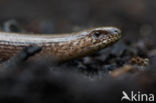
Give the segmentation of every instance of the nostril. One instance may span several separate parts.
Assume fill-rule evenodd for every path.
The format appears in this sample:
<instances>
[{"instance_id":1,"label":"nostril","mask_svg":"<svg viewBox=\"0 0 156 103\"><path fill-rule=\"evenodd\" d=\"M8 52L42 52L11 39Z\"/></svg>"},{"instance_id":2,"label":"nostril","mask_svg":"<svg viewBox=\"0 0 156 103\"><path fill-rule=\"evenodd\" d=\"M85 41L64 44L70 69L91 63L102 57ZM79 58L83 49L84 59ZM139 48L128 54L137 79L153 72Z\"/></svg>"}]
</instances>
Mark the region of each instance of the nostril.
<instances>
[{"instance_id":1,"label":"nostril","mask_svg":"<svg viewBox=\"0 0 156 103\"><path fill-rule=\"evenodd\" d=\"M121 33L120 29L115 29L113 30L115 34L116 32L117 34Z\"/></svg>"},{"instance_id":2,"label":"nostril","mask_svg":"<svg viewBox=\"0 0 156 103\"><path fill-rule=\"evenodd\" d=\"M116 29L113 31L116 33L120 33L120 30Z\"/></svg>"}]
</instances>

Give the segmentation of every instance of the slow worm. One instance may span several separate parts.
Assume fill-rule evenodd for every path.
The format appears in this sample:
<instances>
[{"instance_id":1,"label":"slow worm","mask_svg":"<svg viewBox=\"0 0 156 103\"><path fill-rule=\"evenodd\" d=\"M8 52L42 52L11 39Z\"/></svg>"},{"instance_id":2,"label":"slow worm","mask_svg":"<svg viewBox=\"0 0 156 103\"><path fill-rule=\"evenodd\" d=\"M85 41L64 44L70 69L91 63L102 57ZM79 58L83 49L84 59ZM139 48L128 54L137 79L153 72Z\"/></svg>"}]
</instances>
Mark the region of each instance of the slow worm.
<instances>
[{"instance_id":1,"label":"slow worm","mask_svg":"<svg viewBox=\"0 0 156 103\"><path fill-rule=\"evenodd\" d=\"M37 55L40 56L46 56L51 57L57 61L64 61L73 59L81 57L92 54L93 53L106 47L111 45L120 39L121 35L121 31L117 28L113 27L97 27L99 28L95 28L82 31L81 32L71 33L60 35L59 34L55 35L51 34L52 35L34 34L26 34L14 33L0 32L0 61L4 61L9 59L10 57L14 56L20 52L23 48L33 45L34 47L35 45L43 48L42 49Z\"/></svg>"}]
</instances>

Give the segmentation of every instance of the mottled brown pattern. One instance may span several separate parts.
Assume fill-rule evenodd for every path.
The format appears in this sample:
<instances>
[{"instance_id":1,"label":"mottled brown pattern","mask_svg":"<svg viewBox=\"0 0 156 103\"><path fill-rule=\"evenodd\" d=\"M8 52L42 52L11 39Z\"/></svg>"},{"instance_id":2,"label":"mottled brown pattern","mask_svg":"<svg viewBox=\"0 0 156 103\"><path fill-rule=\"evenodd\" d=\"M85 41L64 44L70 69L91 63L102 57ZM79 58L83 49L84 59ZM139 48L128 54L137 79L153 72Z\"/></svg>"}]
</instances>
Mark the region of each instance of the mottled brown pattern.
<instances>
[{"instance_id":1,"label":"mottled brown pattern","mask_svg":"<svg viewBox=\"0 0 156 103\"><path fill-rule=\"evenodd\" d=\"M47 41L40 43L38 42L30 43L26 41L27 42L23 41L26 39L23 39L24 37L21 38L21 41L17 41L20 39L17 37L18 39L16 42L9 39L11 41L3 40L6 38L1 39L1 36L5 35L0 32L0 60L7 60L11 57L14 56L22 50L22 49L31 45L36 45L42 47L42 48L41 52L36 55L39 56L46 56L54 58L57 61L64 61L68 60L85 56L93 53L112 44L117 41L118 41L121 36L121 33L119 29L112 27L106 27L106 31L104 26L100 28L91 29L77 33L72 33L72 35L77 35L73 40L71 37L71 39L64 41L60 41L56 42L50 41L52 42ZM62 38L68 37L69 35L65 36L62 36ZM119 31L118 32L117 34L114 30L114 29ZM12 35L11 33L8 35ZM52 35L51 38L53 37Z\"/></svg>"}]
</instances>

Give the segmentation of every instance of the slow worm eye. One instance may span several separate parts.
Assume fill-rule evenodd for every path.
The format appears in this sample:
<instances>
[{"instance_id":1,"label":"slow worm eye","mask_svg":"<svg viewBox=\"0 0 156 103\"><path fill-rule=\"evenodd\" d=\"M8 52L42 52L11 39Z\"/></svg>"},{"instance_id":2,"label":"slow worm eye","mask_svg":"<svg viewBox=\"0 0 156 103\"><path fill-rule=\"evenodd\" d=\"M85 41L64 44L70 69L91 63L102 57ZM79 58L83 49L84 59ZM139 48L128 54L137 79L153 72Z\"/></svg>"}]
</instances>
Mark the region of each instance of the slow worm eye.
<instances>
[{"instance_id":1,"label":"slow worm eye","mask_svg":"<svg viewBox=\"0 0 156 103\"><path fill-rule=\"evenodd\" d=\"M99 38L100 39L104 38L108 33L107 31L101 30L94 30L96 31L92 31L90 34L92 38L97 39Z\"/></svg>"},{"instance_id":2,"label":"slow worm eye","mask_svg":"<svg viewBox=\"0 0 156 103\"><path fill-rule=\"evenodd\" d=\"M95 31L94 35L97 37L100 37L98 36L102 35L100 31Z\"/></svg>"}]
</instances>

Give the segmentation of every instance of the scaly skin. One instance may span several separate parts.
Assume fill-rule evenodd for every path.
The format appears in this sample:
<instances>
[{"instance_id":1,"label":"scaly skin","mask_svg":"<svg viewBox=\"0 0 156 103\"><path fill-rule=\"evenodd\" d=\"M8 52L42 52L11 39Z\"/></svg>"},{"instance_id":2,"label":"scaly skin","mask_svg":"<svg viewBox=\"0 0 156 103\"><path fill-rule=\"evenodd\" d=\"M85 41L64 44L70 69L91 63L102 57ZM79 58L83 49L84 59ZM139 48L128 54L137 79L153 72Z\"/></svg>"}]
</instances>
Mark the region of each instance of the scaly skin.
<instances>
[{"instance_id":1,"label":"scaly skin","mask_svg":"<svg viewBox=\"0 0 156 103\"><path fill-rule=\"evenodd\" d=\"M51 57L55 60L59 62L73 59L81 57L95 53L95 52L113 44L120 39L121 35L121 31L117 28L113 27L97 27L99 28L90 29L75 33L66 34L62 35L56 35L50 34L52 35L34 34L24 34L12 33L0 32L0 60L3 61L7 60L11 57L14 56L19 53L22 49L31 45L35 45L43 48L42 49L37 55L38 56L46 56Z\"/></svg>"}]
</instances>

